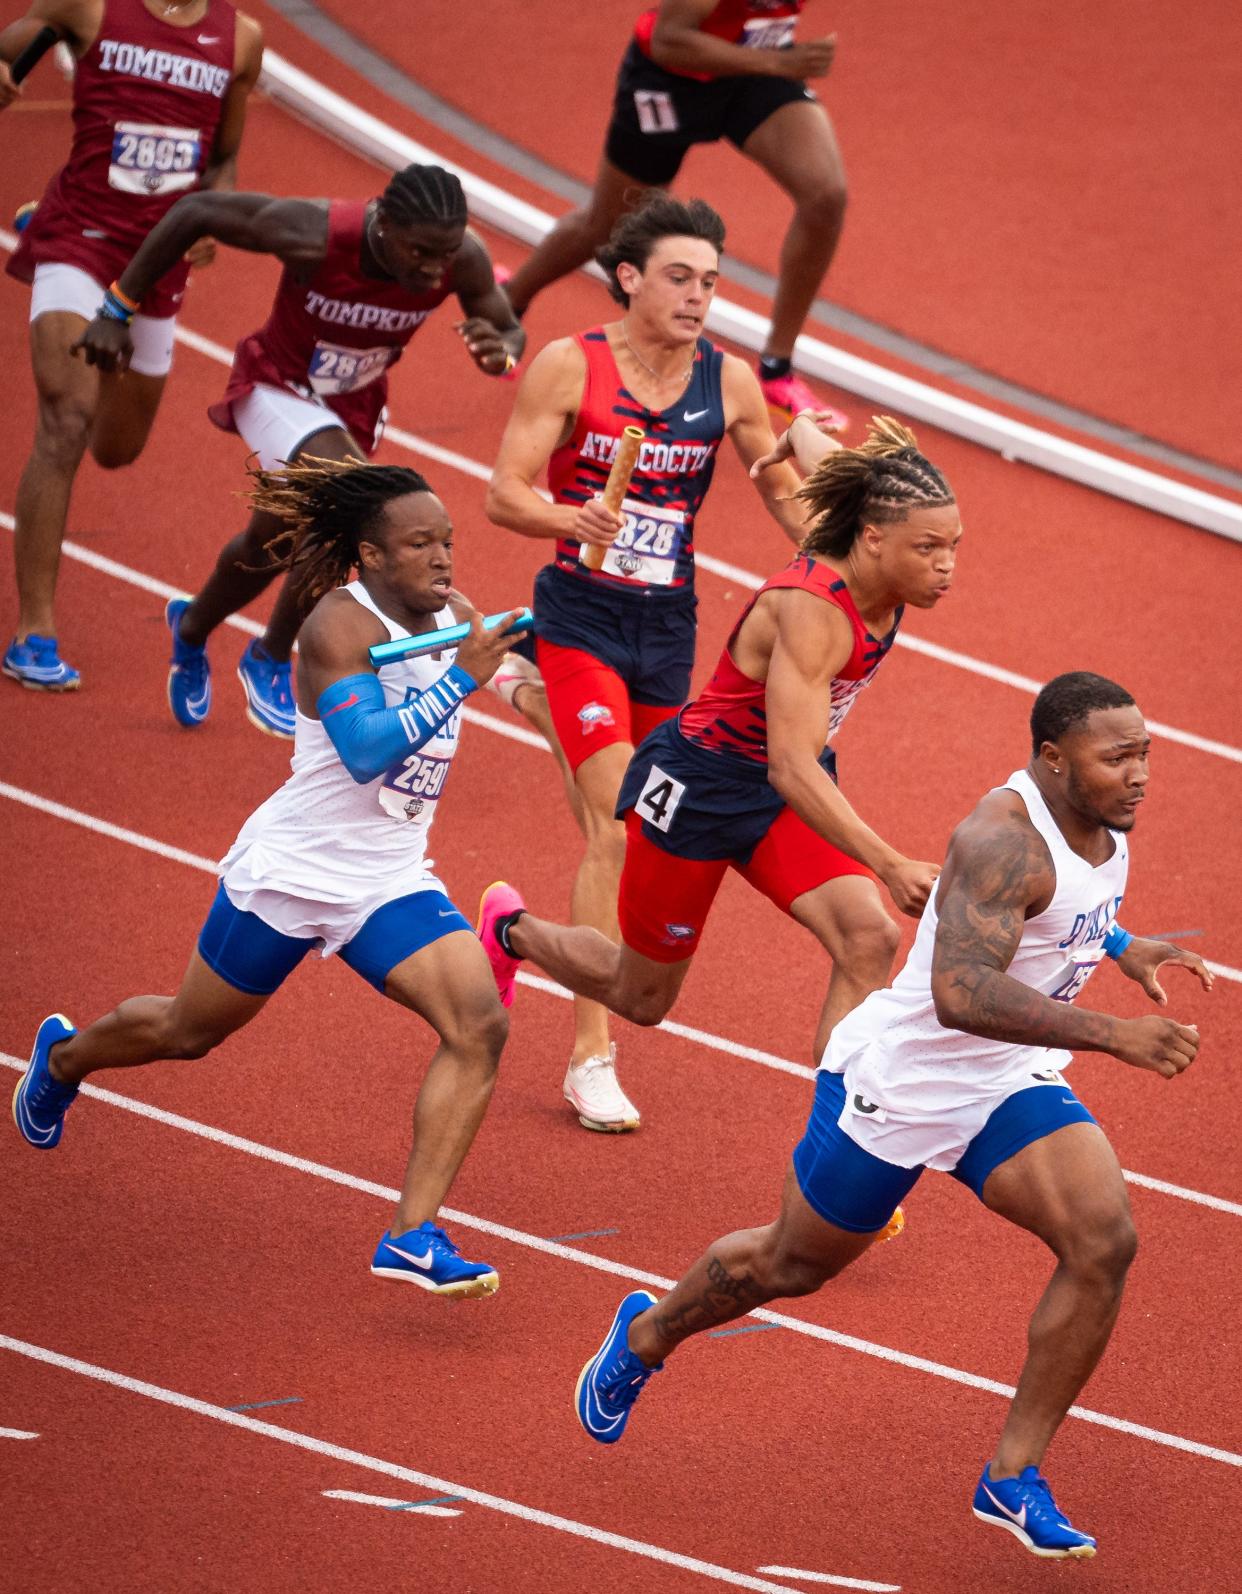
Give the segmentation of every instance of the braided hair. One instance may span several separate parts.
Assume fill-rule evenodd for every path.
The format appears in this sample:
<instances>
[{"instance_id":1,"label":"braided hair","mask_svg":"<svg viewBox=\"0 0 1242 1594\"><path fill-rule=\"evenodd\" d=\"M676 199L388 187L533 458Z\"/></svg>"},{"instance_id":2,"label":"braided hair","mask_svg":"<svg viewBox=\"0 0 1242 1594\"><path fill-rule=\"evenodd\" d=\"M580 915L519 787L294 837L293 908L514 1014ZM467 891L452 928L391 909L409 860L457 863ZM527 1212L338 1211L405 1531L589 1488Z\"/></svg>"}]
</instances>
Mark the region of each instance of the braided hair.
<instances>
[{"instance_id":1,"label":"braided hair","mask_svg":"<svg viewBox=\"0 0 1242 1594\"><path fill-rule=\"evenodd\" d=\"M357 460L338 461L311 457L277 470L250 469L254 485L249 495L253 508L284 520L284 529L264 546L275 568L297 568L306 598L312 602L348 580L352 569L359 565L359 544L374 540L388 501L414 493L432 493L432 488L421 474L406 467L369 465Z\"/></svg>"},{"instance_id":2,"label":"braided hair","mask_svg":"<svg viewBox=\"0 0 1242 1594\"><path fill-rule=\"evenodd\" d=\"M467 220L467 205L463 188L457 176L438 165L409 165L392 176L380 199L380 206L385 218L395 226L404 227L427 223L449 226L464 225Z\"/></svg>"},{"instance_id":3,"label":"braided hair","mask_svg":"<svg viewBox=\"0 0 1242 1594\"><path fill-rule=\"evenodd\" d=\"M625 262L642 272L656 244L666 237L690 237L706 241L720 254L724 249L725 229L721 216L703 200L694 199L684 202L658 191L636 209L623 215L614 226L608 240L597 252L595 258L607 277L608 292L615 301L628 308L630 296L620 287L616 267Z\"/></svg>"},{"instance_id":4,"label":"braided hair","mask_svg":"<svg viewBox=\"0 0 1242 1594\"><path fill-rule=\"evenodd\" d=\"M866 441L857 448L836 450L826 455L794 496L808 505L813 517L800 549L807 554L845 558L866 523L881 524L902 519L913 509L941 507L954 501L954 495L943 475L918 449L915 435L890 416L873 417Z\"/></svg>"}]
</instances>

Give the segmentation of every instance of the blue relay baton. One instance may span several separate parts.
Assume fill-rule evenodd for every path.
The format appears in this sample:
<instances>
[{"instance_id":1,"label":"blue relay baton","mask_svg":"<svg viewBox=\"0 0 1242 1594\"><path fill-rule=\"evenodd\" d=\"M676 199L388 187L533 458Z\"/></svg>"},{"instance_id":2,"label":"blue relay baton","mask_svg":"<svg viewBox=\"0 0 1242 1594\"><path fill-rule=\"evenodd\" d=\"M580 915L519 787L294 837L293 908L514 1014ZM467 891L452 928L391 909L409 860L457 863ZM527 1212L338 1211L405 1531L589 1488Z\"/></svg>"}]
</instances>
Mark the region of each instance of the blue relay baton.
<instances>
[{"instance_id":1,"label":"blue relay baton","mask_svg":"<svg viewBox=\"0 0 1242 1594\"><path fill-rule=\"evenodd\" d=\"M455 647L466 639L470 631L469 623L460 623L453 626L375 645L368 650L371 663L377 667L402 659L439 652L444 649ZM529 608L521 608L510 625L510 632L514 637L533 628L533 614ZM506 619L507 612L484 617L483 623L485 630L496 630Z\"/></svg>"}]
</instances>

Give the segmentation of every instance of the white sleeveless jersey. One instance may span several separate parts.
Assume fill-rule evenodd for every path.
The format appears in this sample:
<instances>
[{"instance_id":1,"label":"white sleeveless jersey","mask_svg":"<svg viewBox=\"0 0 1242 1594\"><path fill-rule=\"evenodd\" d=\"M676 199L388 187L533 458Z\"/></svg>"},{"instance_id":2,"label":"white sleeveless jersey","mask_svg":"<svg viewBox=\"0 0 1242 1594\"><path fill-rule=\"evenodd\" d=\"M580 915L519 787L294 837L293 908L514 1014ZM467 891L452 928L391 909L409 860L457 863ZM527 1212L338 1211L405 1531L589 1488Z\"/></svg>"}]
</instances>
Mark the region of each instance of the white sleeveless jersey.
<instances>
[{"instance_id":1,"label":"white sleeveless jersey","mask_svg":"<svg viewBox=\"0 0 1242 1594\"><path fill-rule=\"evenodd\" d=\"M321 723L298 712L289 780L249 817L218 869L229 896L237 907L252 912L285 935L322 937L325 957L354 936L370 914L387 902L422 889L443 889L425 856L428 835L458 741L461 717L459 708L428 742L377 778L362 785L352 779ZM455 649L437 657L413 657L380 667L378 674L388 706L399 706L432 685L454 660ZM381 620L394 641L411 634L379 609L360 582L354 580L343 589ZM457 622L449 606L434 616L440 630Z\"/></svg>"},{"instance_id":2,"label":"white sleeveless jersey","mask_svg":"<svg viewBox=\"0 0 1242 1594\"><path fill-rule=\"evenodd\" d=\"M821 1067L846 1074L852 1103L859 1092L873 1113L919 1118L949 1116L1031 1084L1033 1076L1057 1073L1072 1060L1069 1052L1059 1048L1040 1048L976 1036L939 1024L931 992L932 957L938 922L934 890L924 910L913 947L893 986L873 993L834 1028ZM1010 977L1056 1001L1073 1002L1103 955L1103 938L1116 920L1127 880L1128 848L1124 834L1112 831L1113 853L1107 861L1095 868L1070 848L1031 776L1020 770L1004 784L1022 798L1031 821L1049 848L1056 876L1055 892L1046 910L1025 922L1020 942L1007 971Z\"/></svg>"}]
</instances>

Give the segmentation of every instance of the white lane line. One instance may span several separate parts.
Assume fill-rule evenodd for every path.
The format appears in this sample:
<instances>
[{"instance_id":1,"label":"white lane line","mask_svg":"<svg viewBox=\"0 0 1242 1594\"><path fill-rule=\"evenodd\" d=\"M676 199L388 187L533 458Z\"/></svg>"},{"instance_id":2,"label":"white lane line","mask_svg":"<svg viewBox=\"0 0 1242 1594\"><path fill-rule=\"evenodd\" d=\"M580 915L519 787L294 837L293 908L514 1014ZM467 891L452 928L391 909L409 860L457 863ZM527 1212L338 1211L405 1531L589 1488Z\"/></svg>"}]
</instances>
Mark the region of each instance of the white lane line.
<instances>
[{"instance_id":1,"label":"white lane line","mask_svg":"<svg viewBox=\"0 0 1242 1594\"><path fill-rule=\"evenodd\" d=\"M418 1502L409 1502L386 1497L344 1490L323 1490L322 1495L326 1498L375 1506L396 1512L415 1512L425 1516L457 1517L463 1514L460 1510L440 1504L436 1501ZM440 1499L461 1498L461 1496L441 1496Z\"/></svg>"},{"instance_id":2,"label":"white lane line","mask_svg":"<svg viewBox=\"0 0 1242 1594\"><path fill-rule=\"evenodd\" d=\"M823 1585L829 1585L857 1590L872 1591L876 1594L901 1594L901 1586L779 1566L760 1566L755 1570L764 1574Z\"/></svg>"},{"instance_id":3,"label":"white lane line","mask_svg":"<svg viewBox=\"0 0 1242 1594\"><path fill-rule=\"evenodd\" d=\"M0 1439L23 1440L33 1440L39 1437L39 1433L9 1428L0 1428Z\"/></svg>"},{"instance_id":4,"label":"white lane line","mask_svg":"<svg viewBox=\"0 0 1242 1594\"><path fill-rule=\"evenodd\" d=\"M330 1459L425 1488L439 1495L451 1495L501 1514L700 1575L725 1584L769 1594L790 1594L787 1587L648 1543L431 1475L314 1437L239 1414L188 1395L92 1364L0 1333L0 1348L142 1397Z\"/></svg>"},{"instance_id":5,"label":"white lane line","mask_svg":"<svg viewBox=\"0 0 1242 1594\"><path fill-rule=\"evenodd\" d=\"M1043 682L904 633L899 634L895 645L997 683L1012 687L1031 695L1037 694ZM474 479L490 481L491 467L390 424L385 431L385 437L408 451L433 460ZM1146 722L1153 735L1233 762L1242 763L1242 748L1150 720ZM764 577L696 550L696 563L707 571L755 591L763 583ZM211 339L178 324L176 340L218 364L231 368L233 352ZM0 246L10 250L16 248L16 236L0 228ZM181 589L167 588L164 595L177 595ZM12 526L11 517L0 515L0 520ZM532 736L535 745L543 745L540 738ZM518 728L505 727L510 734ZM261 634L261 628L254 628L254 634Z\"/></svg>"},{"instance_id":6,"label":"white lane line","mask_svg":"<svg viewBox=\"0 0 1242 1594\"><path fill-rule=\"evenodd\" d=\"M397 1190L279 1150L88 1083L79 1087L82 1094L141 1117L288 1169L394 1204L400 1197ZM1016 1388L993 1379L843 1333L763 1307L750 1316L814 1339L970 1388L1012 1399ZM670 1290L676 1281L658 1274L608 1259L446 1206L440 1210L447 1223L464 1227L541 1254L662 1290ZM1242 1468L1242 1455L1076 1405L1069 1410L1071 1416L1136 1438ZM0 1050L0 1065L22 1071L28 1066L24 1060Z\"/></svg>"},{"instance_id":7,"label":"white lane line","mask_svg":"<svg viewBox=\"0 0 1242 1594\"><path fill-rule=\"evenodd\" d=\"M177 862L184 863L212 876L216 875L215 861L179 849L1 781L0 795L34 810ZM813 1081L815 1070L753 1047L666 1019L657 1028L695 1044L797 1077ZM1136 1185L1232 1215L1242 1216L1241 1203L1122 1169L1126 1180ZM515 977L520 984L562 1000L573 1000L570 991L556 983L520 969ZM1208 964L1218 973L1242 983L1242 971L1229 969L1222 965Z\"/></svg>"}]
</instances>

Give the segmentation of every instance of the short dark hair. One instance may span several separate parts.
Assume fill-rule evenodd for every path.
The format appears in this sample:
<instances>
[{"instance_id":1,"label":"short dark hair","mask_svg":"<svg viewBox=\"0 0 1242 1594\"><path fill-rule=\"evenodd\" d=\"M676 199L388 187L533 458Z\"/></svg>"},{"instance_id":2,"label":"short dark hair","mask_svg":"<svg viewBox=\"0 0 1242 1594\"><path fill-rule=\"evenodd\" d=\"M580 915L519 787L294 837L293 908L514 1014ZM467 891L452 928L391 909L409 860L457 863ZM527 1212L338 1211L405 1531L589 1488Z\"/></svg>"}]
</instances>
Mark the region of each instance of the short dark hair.
<instances>
[{"instance_id":1,"label":"short dark hair","mask_svg":"<svg viewBox=\"0 0 1242 1594\"><path fill-rule=\"evenodd\" d=\"M1135 706L1135 699L1119 684L1091 672L1079 671L1059 675L1047 683L1038 694L1030 718L1033 754L1037 756L1045 742L1056 742L1069 731L1082 724L1093 711Z\"/></svg>"},{"instance_id":2,"label":"short dark hair","mask_svg":"<svg viewBox=\"0 0 1242 1594\"><path fill-rule=\"evenodd\" d=\"M655 193L635 209L624 214L615 225L606 243L594 256L607 276L610 296L621 305L629 307L629 295L620 287L616 267L623 262L629 264L643 271L654 247L662 238L685 236L700 239L708 243L719 253L723 252L725 237L724 221L715 210L702 200L679 201L663 193Z\"/></svg>"},{"instance_id":3,"label":"short dark hair","mask_svg":"<svg viewBox=\"0 0 1242 1594\"><path fill-rule=\"evenodd\" d=\"M379 199L384 216L395 226L402 227L428 223L447 225L464 225L467 220L467 204L463 188L458 177L441 166L412 164L395 173Z\"/></svg>"}]
</instances>

